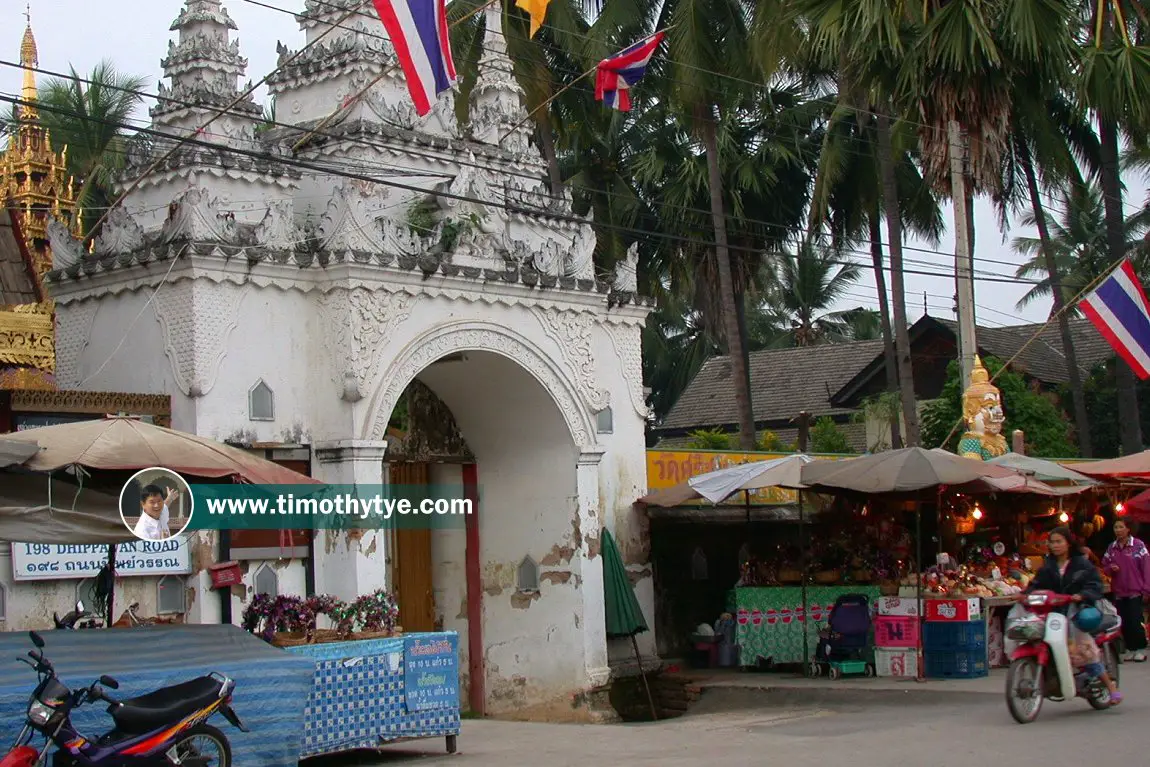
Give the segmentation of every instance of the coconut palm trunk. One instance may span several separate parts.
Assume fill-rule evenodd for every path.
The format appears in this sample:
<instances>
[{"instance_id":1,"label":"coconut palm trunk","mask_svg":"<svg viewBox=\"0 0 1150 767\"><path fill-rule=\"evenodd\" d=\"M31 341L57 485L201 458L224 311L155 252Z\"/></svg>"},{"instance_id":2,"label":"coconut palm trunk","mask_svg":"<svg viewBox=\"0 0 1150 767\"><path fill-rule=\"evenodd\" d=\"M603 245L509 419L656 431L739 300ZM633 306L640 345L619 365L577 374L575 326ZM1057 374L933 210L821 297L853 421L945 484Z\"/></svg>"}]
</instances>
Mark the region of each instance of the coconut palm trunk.
<instances>
[{"instance_id":1,"label":"coconut palm trunk","mask_svg":"<svg viewBox=\"0 0 1150 767\"><path fill-rule=\"evenodd\" d=\"M869 217L870 246L879 307L881 333L884 347L884 365L888 391L896 394L899 390L899 382L896 352L891 321L890 304L887 293L883 259L879 204L875 204L875 209ZM890 421L892 450L902 448L901 424L898 414L893 414Z\"/></svg>"},{"instance_id":2,"label":"coconut palm trunk","mask_svg":"<svg viewBox=\"0 0 1150 767\"><path fill-rule=\"evenodd\" d=\"M1100 115L1099 120L1099 135L1101 151L1101 165L1100 182L1102 186L1109 261L1113 264L1124 256L1126 249L1126 232L1123 210L1119 155L1119 135L1116 123ZM1120 442L1123 454L1128 455L1143 451L1143 445L1135 376L1128 364L1118 356L1116 360L1116 386Z\"/></svg>"},{"instance_id":3,"label":"coconut palm trunk","mask_svg":"<svg viewBox=\"0 0 1150 767\"><path fill-rule=\"evenodd\" d=\"M920 445L920 431L917 412L905 297L905 288L903 270L901 219L899 208L897 180L895 174L890 117L884 110L889 108L889 102L880 107L876 122L879 145L879 156L885 214L888 233L888 247L890 254L892 294L892 312L901 404L906 432L906 445L912 447Z\"/></svg>"},{"instance_id":4,"label":"coconut palm trunk","mask_svg":"<svg viewBox=\"0 0 1150 767\"><path fill-rule=\"evenodd\" d=\"M1019 157L1025 174L1033 212L1049 279L1053 301L1053 311L1057 318L1073 401L1075 423L1080 454L1086 458L1093 457L1092 441L1083 385L1069 324L1069 316L1065 308L1066 301L1042 202L1037 177L1029 149L1020 139L1017 143Z\"/></svg>"},{"instance_id":5,"label":"coconut palm trunk","mask_svg":"<svg viewBox=\"0 0 1150 767\"><path fill-rule=\"evenodd\" d=\"M715 251L719 281L719 301L726 341L726 349L731 368L735 399L738 412L740 433L739 437L740 449L752 452L756 446L756 431L748 375L742 350L744 346L740 330L728 244L722 192L723 188L719 160L715 117L711 114L702 114L698 120L706 154L715 242Z\"/></svg>"}]
</instances>

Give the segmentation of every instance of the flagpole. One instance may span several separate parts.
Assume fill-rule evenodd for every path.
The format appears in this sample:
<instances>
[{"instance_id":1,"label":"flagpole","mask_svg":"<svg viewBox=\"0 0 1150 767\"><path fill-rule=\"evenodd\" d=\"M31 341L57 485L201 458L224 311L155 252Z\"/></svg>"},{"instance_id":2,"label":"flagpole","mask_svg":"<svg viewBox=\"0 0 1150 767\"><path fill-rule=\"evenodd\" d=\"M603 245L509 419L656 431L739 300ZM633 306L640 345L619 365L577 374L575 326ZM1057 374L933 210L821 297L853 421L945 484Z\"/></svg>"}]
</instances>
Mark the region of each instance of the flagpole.
<instances>
[{"instance_id":1,"label":"flagpole","mask_svg":"<svg viewBox=\"0 0 1150 767\"><path fill-rule=\"evenodd\" d=\"M1047 320L1030 337L1002 366L999 371L990 378L988 383L993 383L1002 372L1030 346L1045 330L1048 326L1075 305L1081 297L1092 290L1100 283L1110 276L1129 257L1125 254L1097 276L1067 302L1062 307L1059 311L1051 313ZM965 418L960 418L952 427L945 439L941 442L940 447L945 446L964 422Z\"/></svg>"},{"instance_id":2,"label":"flagpole","mask_svg":"<svg viewBox=\"0 0 1150 767\"><path fill-rule=\"evenodd\" d=\"M372 80L353 96L347 98L344 102L312 129L292 147L291 151L295 153L318 132L321 130L343 111L354 104L394 69L394 65L388 64L379 75ZM449 25L449 29L455 27L491 6L498 4L502 0L489 0L489 1L473 9Z\"/></svg>"},{"instance_id":3,"label":"flagpole","mask_svg":"<svg viewBox=\"0 0 1150 767\"><path fill-rule=\"evenodd\" d=\"M540 104L502 136L499 141L501 143L543 109L565 92L581 81L597 71L599 65L597 61L596 65L580 75ZM644 41L671 30L675 25L670 25L645 37ZM633 44L618 51L615 55L637 44Z\"/></svg>"}]
</instances>

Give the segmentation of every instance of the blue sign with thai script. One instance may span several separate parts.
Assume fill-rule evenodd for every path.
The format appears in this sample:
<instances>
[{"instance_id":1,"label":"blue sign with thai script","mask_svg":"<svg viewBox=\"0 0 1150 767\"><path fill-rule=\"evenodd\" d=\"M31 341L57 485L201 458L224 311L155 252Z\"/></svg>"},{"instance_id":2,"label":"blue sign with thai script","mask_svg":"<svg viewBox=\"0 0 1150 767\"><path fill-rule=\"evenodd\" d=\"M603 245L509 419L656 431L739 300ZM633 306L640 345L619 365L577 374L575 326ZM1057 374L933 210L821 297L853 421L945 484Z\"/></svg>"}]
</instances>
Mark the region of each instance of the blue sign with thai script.
<instances>
[{"instance_id":1,"label":"blue sign with thai script","mask_svg":"<svg viewBox=\"0 0 1150 767\"><path fill-rule=\"evenodd\" d=\"M458 634L440 634L404 637L404 680L406 707L409 711L458 707L459 700Z\"/></svg>"}]
</instances>

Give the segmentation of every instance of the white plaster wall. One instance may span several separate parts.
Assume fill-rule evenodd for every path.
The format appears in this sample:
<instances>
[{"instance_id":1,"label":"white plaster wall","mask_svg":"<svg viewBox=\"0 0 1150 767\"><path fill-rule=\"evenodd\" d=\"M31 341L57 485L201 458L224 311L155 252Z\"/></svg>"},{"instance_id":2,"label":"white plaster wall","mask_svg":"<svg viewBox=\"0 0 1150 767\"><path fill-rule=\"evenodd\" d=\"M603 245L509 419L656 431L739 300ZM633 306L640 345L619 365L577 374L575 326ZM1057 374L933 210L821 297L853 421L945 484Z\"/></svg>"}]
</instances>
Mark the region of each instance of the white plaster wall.
<instances>
[{"instance_id":1,"label":"white plaster wall","mask_svg":"<svg viewBox=\"0 0 1150 767\"><path fill-rule=\"evenodd\" d=\"M5 616L0 622L0 631L50 630L54 628L53 611L62 616L73 609L77 600L77 589L82 579L60 579L16 582L14 578L10 544L0 542L0 582L3 586L5 598ZM115 621L132 602L140 602L137 614L143 617L156 616L158 588L161 576L136 576L117 579L113 607ZM86 603L86 608L91 609L91 605Z\"/></svg>"},{"instance_id":2,"label":"white plaster wall","mask_svg":"<svg viewBox=\"0 0 1150 767\"><path fill-rule=\"evenodd\" d=\"M469 680L469 641L467 613L466 552L466 530L462 527L438 530L432 533L431 542L433 569L433 591L437 617L442 623L443 630L457 632L459 636L459 666L461 678L460 693L461 703L466 705L468 700ZM456 488L462 486L462 475L461 466L456 464L433 464L430 468L430 482L434 485Z\"/></svg>"}]
</instances>

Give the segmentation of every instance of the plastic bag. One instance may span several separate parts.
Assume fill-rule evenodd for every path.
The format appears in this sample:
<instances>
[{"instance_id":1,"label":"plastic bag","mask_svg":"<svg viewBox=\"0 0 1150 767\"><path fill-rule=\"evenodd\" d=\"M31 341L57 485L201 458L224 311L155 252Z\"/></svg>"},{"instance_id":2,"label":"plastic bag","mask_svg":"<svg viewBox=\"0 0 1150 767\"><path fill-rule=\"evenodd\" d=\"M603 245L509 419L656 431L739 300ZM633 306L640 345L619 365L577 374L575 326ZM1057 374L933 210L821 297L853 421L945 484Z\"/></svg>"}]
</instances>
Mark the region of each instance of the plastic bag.
<instances>
[{"instance_id":1,"label":"plastic bag","mask_svg":"<svg viewBox=\"0 0 1150 767\"><path fill-rule=\"evenodd\" d=\"M1007 658L1009 659L1020 644L1019 641L1010 639L1007 634L1011 623L1030 614L1028 610L1021 604L1015 604L1008 612L1004 619L1004 651Z\"/></svg>"}]
</instances>

